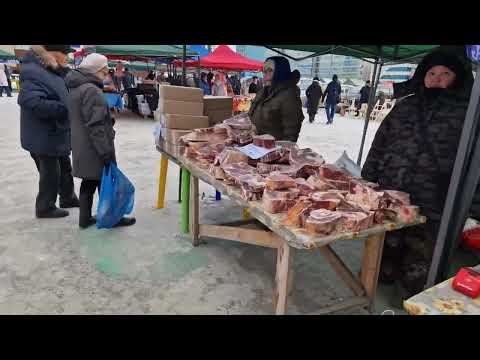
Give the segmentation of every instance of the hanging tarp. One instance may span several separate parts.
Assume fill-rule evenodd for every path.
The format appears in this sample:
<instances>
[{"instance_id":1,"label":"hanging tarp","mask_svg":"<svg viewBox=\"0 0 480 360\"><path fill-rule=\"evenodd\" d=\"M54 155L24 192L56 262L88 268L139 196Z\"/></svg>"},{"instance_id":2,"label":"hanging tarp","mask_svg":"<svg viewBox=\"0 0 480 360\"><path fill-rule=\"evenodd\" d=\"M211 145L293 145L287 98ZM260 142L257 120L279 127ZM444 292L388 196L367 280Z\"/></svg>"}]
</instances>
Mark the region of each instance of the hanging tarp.
<instances>
[{"instance_id":1,"label":"hanging tarp","mask_svg":"<svg viewBox=\"0 0 480 360\"><path fill-rule=\"evenodd\" d=\"M174 45L95 45L95 52L105 55L111 60L118 59L126 59L158 57L182 57L183 53L183 49L181 47ZM187 56L196 56L197 52L191 51L187 51Z\"/></svg>"},{"instance_id":2,"label":"hanging tarp","mask_svg":"<svg viewBox=\"0 0 480 360\"><path fill-rule=\"evenodd\" d=\"M263 64L262 62L250 59L235 52L226 45L220 45L208 55L200 59L200 62L196 61L187 61L186 65L190 67L195 67L199 66L203 68L209 68L221 70L240 71L261 71ZM181 61L176 61L175 65L181 65Z\"/></svg>"},{"instance_id":3,"label":"hanging tarp","mask_svg":"<svg viewBox=\"0 0 480 360\"><path fill-rule=\"evenodd\" d=\"M16 59L15 55L2 50L0 50L0 60L12 60Z\"/></svg>"},{"instance_id":4,"label":"hanging tarp","mask_svg":"<svg viewBox=\"0 0 480 360\"><path fill-rule=\"evenodd\" d=\"M436 48L440 45L263 45L269 48L274 49L293 50L309 52L311 53L308 57L330 54L349 56L365 59L370 59L378 57L382 57L385 63L403 61L422 57Z\"/></svg>"}]
</instances>

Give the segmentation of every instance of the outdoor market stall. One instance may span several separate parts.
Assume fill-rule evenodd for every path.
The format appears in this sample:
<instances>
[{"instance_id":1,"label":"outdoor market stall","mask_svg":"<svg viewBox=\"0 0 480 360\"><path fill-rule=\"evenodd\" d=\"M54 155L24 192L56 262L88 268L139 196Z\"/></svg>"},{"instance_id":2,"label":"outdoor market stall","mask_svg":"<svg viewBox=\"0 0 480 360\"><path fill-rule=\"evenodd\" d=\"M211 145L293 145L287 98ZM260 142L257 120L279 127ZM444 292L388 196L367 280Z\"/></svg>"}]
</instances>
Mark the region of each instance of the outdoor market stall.
<instances>
[{"instance_id":1,"label":"outdoor market stall","mask_svg":"<svg viewBox=\"0 0 480 360\"><path fill-rule=\"evenodd\" d=\"M479 119L480 80L476 77L473 88L462 134L448 194L436 247L427 285L431 286L445 276L447 265L455 244L455 240L462 229L476 189L480 175L480 142L477 135L480 126ZM370 59L374 59L373 89L370 93L369 106L366 116L363 137L358 162L361 163L364 141L369 119L373 104L373 99L380 75L382 65L387 62L391 63L395 62L414 61L439 46L433 45L416 46L412 45L366 45L362 46L350 45L329 46L321 45L301 45L297 46L273 45L268 47L290 58L275 48L283 48L315 52L310 57L331 53L345 55L356 56L372 62ZM472 57L473 52L469 52L470 58L475 64L478 59ZM181 177L186 180L189 176L185 175ZM180 161L181 166L188 166ZM188 194L183 185L184 193ZM479 46L469 46L468 48Z\"/></svg>"},{"instance_id":2,"label":"outdoor market stall","mask_svg":"<svg viewBox=\"0 0 480 360\"><path fill-rule=\"evenodd\" d=\"M238 187L225 184L199 165L196 161L183 155L186 147L178 146L169 146L163 141L158 141L157 148L165 157L182 167L182 198L181 231L191 234L193 246L199 246L201 237L212 237L277 249L277 263L275 281L274 305L276 314L285 314L287 309L287 299L292 287L293 279L292 262L296 250L319 250L324 256L335 272L355 295L349 298L322 309L319 313L328 313L358 307L373 310L385 232L421 223L426 220L421 216L408 223L388 222L359 231L338 233L326 236L315 236L295 227L283 225L286 213L273 214L266 210L261 201L246 201ZM226 224L210 225L199 223L199 179L211 185L223 193L240 206L247 210L253 219ZM358 240L366 239L361 272L358 278L353 274L331 247L333 243L343 240ZM244 229L242 226L255 220L269 229Z\"/></svg>"},{"instance_id":3,"label":"outdoor market stall","mask_svg":"<svg viewBox=\"0 0 480 360\"><path fill-rule=\"evenodd\" d=\"M409 195L401 192L384 192L375 190L376 184L367 183L332 165L326 165L322 157L309 149L300 149L295 143L279 141L268 135L256 136L256 131L248 116L244 114L228 118L214 125L210 124L208 117L201 116L204 98L200 89L170 86L161 86L162 107L158 114L159 130L155 135L158 150L162 153L159 187L158 207L163 208L168 159L181 167L181 231L192 235L194 246L199 245L199 236L209 236L278 249L276 313L285 314L289 284L292 280L291 265L294 249L310 250L319 248L340 277L355 294L354 298L321 310L327 312L353 307L371 307L374 300L384 236L385 232L425 222L418 212L418 208L410 203ZM256 221L249 219L249 223L263 224L264 229L246 229L242 227L246 221L217 225L199 224L199 212L198 185L199 179L212 186L245 209ZM333 242L341 240L367 238L363 269L358 280L329 246ZM317 221L310 212L320 210L318 215L329 218ZM275 184L276 170L284 170ZM185 106L177 106L180 101Z\"/></svg>"},{"instance_id":4,"label":"outdoor market stall","mask_svg":"<svg viewBox=\"0 0 480 360\"><path fill-rule=\"evenodd\" d=\"M426 287L430 287L446 278L448 270L448 264L457 245L477 188L480 176L480 140L478 135L480 128L479 116L480 112L480 79L476 75L473 87L461 137L459 143L455 164L451 177L449 188L430 270ZM365 119L365 124L357 164L361 165L364 144L374 97L379 80L382 66L386 63L395 63L414 62L433 50L439 47L439 45L263 45L268 48L294 60L301 60L326 54L333 54L358 57L364 60L375 64L372 79L372 87ZM469 45L465 46L441 46L447 50L458 53L467 62L471 61L474 65L474 69L478 67L478 63L480 59L480 45ZM299 50L312 53L300 59L293 58L281 51L283 49Z\"/></svg>"}]
</instances>

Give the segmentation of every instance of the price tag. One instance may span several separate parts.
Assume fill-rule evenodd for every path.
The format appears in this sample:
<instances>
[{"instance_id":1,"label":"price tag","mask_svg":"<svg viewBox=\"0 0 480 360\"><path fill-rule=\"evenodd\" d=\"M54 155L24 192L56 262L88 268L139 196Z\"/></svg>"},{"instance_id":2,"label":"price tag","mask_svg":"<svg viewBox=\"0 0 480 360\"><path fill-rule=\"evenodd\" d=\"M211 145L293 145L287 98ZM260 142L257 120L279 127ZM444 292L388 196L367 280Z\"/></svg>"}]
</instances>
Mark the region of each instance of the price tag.
<instances>
[{"instance_id":1,"label":"price tag","mask_svg":"<svg viewBox=\"0 0 480 360\"><path fill-rule=\"evenodd\" d=\"M278 148L267 149L252 144L248 144L248 145L241 147L236 148L250 158L254 160L261 158L267 154L274 151L278 149Z\"/></svg>"}]
</instances>

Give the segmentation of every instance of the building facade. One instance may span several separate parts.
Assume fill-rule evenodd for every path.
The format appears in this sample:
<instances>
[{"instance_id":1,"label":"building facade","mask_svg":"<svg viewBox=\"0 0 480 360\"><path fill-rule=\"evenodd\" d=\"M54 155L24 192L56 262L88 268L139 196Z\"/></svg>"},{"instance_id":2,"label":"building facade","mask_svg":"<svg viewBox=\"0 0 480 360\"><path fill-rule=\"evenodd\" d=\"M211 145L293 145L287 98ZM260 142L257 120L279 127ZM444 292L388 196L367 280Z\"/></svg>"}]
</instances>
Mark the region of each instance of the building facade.
<instances>
[{"instance_id":1,"label":"building facade","mask_svg":"<svg viewBox=\"0 0 480 360\"><path fill-rule=\"evenodd\" d=\"M329 54L317 57L313 59L313 75L322 78L330 78L336 73L340 79L359 79L365 77L365 68L362 60L353 57Z\"/></svg>"}]
</instances>

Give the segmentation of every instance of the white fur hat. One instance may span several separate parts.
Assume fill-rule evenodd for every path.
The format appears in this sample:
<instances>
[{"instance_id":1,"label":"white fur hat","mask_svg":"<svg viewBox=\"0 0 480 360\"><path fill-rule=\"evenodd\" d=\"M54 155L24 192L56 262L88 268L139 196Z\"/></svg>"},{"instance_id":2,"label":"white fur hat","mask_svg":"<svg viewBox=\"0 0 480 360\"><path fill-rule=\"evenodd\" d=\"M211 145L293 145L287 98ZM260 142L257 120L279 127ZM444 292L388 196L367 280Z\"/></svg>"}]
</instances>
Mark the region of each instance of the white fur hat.
<instances>
[{"instance_id":1,"label":"white fur hat","mask_svg":"<svg viewBox=\"0 0 480 360\"><path fill-rule=\"evenodd\" d=\"M103 55L97 53L93 53L88 55L83 59L83 60L79 66L79 68L85 70L85 71L93 74L96 73L100 70L105 67L108 67L108 58Z\"/></svg>"}]
</instances>

